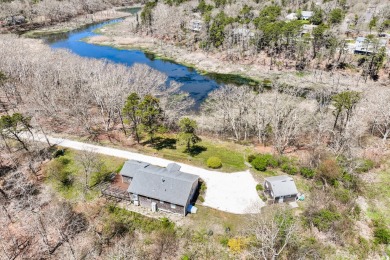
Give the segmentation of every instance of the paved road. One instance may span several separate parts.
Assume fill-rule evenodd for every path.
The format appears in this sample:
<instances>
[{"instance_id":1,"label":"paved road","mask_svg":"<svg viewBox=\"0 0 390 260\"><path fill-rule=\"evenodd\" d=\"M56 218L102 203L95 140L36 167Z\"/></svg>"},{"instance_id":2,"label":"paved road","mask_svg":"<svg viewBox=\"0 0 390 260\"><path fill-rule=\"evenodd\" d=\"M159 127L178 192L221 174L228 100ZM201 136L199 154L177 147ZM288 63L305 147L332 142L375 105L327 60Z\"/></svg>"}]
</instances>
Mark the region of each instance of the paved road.
<instances>
[{"instance_id":1,"label":"paved road","mask_svg":"<svg viewBox=\"0 0 390 260\"><path fill-rule=\"evenodd\" d=\"M246 171L233 173L225 173L216 171L212 171L196 167L181 163L177 163L181 166L182 171L187 173L199 175L206 183L207 189L203 205L223 211L237 214L258 213L261 207L264 206L264 203L259 197L256 190L256 182L250 172ZM173 161L160 158L108 147L94 145L60 138L48 137L51 144L56 144L61 146L78 150L90 150L101 154L128 159L137 160L164 167ZM47 142L43 135L35 134L35 141Z\"/></svg>"}]
</instances>

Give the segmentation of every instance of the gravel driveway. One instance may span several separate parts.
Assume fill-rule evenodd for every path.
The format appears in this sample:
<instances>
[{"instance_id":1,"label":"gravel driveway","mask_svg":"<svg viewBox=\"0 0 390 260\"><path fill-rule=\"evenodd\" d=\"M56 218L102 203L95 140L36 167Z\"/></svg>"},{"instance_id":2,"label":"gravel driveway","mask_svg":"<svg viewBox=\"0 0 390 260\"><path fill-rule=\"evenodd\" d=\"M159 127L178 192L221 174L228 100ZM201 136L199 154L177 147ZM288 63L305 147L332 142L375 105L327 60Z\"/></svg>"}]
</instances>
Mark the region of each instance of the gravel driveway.
<instances>
[{"instance_id":1,"label":"gravel driveway","mask_svg":"<svg viewBox=\"0 0 390 260\"><path fill-rule=\"evenodd\" d=\"M264 203L259 197L256 190L256 182L249 171L230 173L225 173L216 171L212 171L196 167L181 163L176 163L182 166L181 171L188 173L197 175L205 181L207 186L207 190L204 199L203 205L223 211L238 214L255 213L259 212ZM78 150L91 150L97 153L121 158L130 159L147 162L154 165L165 167L173 161L142 154L108 147L93 145L61 138L47 137L51 144L56 144L61 146ZM33 138L37 141L46 142L45 136L37 134Z\"/></svg>"}]
</instances>

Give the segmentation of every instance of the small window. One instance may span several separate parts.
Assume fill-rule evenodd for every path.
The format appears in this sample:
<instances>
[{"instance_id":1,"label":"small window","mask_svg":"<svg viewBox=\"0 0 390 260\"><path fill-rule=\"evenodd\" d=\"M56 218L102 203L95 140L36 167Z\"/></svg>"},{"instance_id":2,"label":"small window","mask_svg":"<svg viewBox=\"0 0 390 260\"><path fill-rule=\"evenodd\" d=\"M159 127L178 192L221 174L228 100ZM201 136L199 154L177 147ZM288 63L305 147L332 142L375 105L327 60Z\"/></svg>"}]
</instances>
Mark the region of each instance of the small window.
<instances>
[{"instance_id":1,"label":"small window","mask_svg":"<svg viewBox=\"0 0 390 260\"><path fill-rule=\"evenodd\" d=\"M160 204L164 204L164 201L160 201L159 200Z\"/></svg>"},{"instance_id":2,"label":"small window","mask_svg":"<svg viewBox=\"0 0 390 260\"><path fill-rule=\"evenodd\" d=\"M176 205L175 204L171 204L171 208L174 209L176 209Z\"/></svg>"}]
</instances>

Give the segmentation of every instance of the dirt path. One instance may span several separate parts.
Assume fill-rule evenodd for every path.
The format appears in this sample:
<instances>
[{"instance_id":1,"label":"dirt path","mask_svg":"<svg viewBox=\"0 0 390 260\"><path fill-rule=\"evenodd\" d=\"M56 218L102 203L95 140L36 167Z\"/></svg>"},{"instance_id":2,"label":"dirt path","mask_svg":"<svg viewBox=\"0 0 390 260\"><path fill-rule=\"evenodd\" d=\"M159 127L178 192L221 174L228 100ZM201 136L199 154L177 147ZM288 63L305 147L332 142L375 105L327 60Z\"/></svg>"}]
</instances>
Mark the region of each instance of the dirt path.
<instances>
[{"instance_id":1,"label":"dirt path","mask_svg":"<svg viewBox=\"0 0 390 260\"><path fill-rule=\"evenodd\" d=\"M203 205L223 211L237 214L258 213L261 207L265 205L258 195L256 189L257 183L249 171L230 173L225 173L216 171L212 171L196 167L181 163L176 163L182 166L181 170L184 172L197 175L206 182L207 189ZM142 161L163 167L165 167L172 161L129 151L84 143L60 138L48 137L49 143L59 145L63 147L79 150L90 150L102 154L117 157ZM35 134L35 141L46 142L45 136L39 134Z\"/></svg>"}]
</instances>

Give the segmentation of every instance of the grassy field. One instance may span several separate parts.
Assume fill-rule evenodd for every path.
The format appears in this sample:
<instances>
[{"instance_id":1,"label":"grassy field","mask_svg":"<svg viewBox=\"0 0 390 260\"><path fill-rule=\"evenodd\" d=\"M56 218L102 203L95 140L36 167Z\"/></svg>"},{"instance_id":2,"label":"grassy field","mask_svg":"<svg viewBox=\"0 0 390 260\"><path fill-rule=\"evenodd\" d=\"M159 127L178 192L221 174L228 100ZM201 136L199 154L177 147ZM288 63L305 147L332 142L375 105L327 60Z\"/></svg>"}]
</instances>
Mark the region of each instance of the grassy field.
<instances>
[{"instance_id":1,"label":"grassy field","mask_svg":"<svg viewBox=\"0 0 390 260\"><path fill-rule=\"evenodd\" d=\"M187 214L186 219L187 225L201 229L217 231L224 232L227 228L234 232L239 231L244 228L244 224L248 217L244 215L234 214L221 211L207 207L196 204L198 211L196 214Z\"/></svg>"},{"instance_id":2,"label":"grassy field","mask_svg":"<svg viewBox=\"0 0 390 260\"><path fill-rule=\"evenodd\" d=\"M45 166L44 170L46 174L46 182L53 186L60 195L66 199L75 201L80 199L91 200L95 198L100 194L100 190L97 186L96 179L103 176L103 178L120 168L124 161L125 160L119 158L101 155L96 155L101 165L98 172L92 172L89 182L90 188L86 193L84 190L82 176L83 178L83 171L81 165L77 160L80 156L80 152L66 148L64 155L58 157L52 160Z\"/></svg>"},{"instance_id":3,"label":"grassy field","mask_svg":"<svg viewBox=\"0 0 390 260\"><path fill-rule=\"evenodd\" d=\"M248 168L244 163L245 161L245 157L253 152L252 148L245 146L229 142L215 141L203 137L201 142L196 145L190 152L185 152L185 146L179 142L177 142L174 135L168 135L158 139L153 145L148 145L140 147L140 152L147 154L149 154L171 160L185 163L204 168L207 168L206 162L208 158L215 156L220 158L222 162L222 166L218 171L231 172L242 171Z\"/></svg>"}]
</instances>

